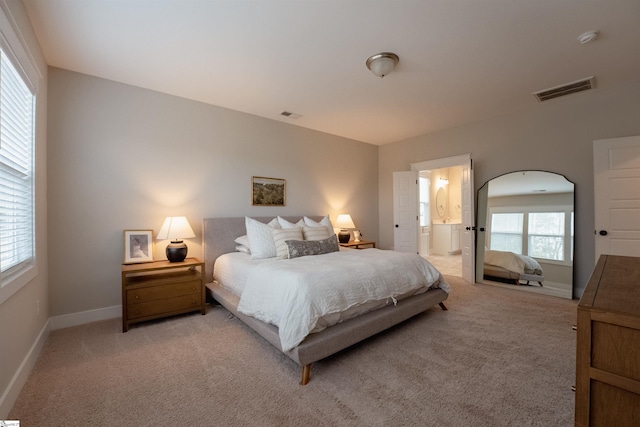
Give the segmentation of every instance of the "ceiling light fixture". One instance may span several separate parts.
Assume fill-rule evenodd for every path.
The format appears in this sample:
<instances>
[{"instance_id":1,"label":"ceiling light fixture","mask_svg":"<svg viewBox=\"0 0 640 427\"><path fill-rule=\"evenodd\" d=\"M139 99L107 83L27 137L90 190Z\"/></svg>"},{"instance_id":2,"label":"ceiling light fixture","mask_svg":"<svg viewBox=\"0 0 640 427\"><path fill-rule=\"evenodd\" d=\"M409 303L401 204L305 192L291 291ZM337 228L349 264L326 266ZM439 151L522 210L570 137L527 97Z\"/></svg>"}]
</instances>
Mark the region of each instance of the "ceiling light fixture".
<instances>
[{"instance_id":1,"label":"ceiling light fixture","mask_svg":"<svg viewBox=\"0 0 640 427\"><path fill-rule=\"evenodd\" d=\"M395 67L399 61L399 57L395 54L390 52L383 52L371 56L367 59L366 64L367 68L371 70L373 74L377 76L382 78L391 72Z\"/></svg>"},{"instance_id":2,"label":"ceiling light fixture","mask_svg":"<svg viewBox=\"0 0 640 427\"><path fill-rule=\"evenodd\" d=\"M581 34L578 38L578 40L581 44L585 44L590 42L596 39L597 38L599 33L596 31L590 31L583 34Z\"/></svg>"}]
</instances>

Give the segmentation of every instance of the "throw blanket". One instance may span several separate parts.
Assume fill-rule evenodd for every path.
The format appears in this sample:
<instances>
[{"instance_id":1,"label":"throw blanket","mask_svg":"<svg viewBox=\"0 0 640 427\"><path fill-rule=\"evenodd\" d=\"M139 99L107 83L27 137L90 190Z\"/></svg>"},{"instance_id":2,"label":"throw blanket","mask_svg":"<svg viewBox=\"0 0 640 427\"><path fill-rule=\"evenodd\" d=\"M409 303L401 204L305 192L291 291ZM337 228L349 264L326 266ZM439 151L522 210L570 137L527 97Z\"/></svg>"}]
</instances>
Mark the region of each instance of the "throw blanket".
<instances>
[{"instance_id":1,"label":"throw blanket","mask_svg":"<svg viewBox=\"0 0 640 427\"><path fill-rule=\"evenodd\" d=\"M487 264L498 266L517 273L524 274L531 274L542 275L543 273L542 269L539 263L531 257L511 252L487 250L486 249L484 261Z\"/></svg>"},{"instance_id":2,"label":"throw blanket","mask_svg":"<svg viewBox=\"0 0 640 427\"><path fill-rule=\"evenodd\" d=\"M286 352L298 345L314 328L318 319L328 314L343 311L353 306L373 301L387 300L400 304L394 297L421 288L438 287L449 293L450 288L438 270L419 255L375 249L365 249L331 253L285 260L275 260L260 264L250 274L238 306L239 311L268 323L278 326L282 350Z\"/></svg>"}]
</instances>

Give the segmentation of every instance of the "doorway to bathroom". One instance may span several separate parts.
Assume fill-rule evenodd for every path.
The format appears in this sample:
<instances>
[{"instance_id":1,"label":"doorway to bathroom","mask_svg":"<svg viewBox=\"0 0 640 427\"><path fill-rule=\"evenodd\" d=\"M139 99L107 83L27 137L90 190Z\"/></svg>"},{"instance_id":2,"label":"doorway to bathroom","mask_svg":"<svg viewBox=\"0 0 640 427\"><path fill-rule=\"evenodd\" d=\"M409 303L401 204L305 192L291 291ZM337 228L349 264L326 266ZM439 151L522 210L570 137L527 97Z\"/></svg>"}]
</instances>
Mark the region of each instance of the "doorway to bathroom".
<instances>
[{"instance_id":1,"label":"doorway to bathroom","mask_svg":"<svg viewBox=\"0 0 640 427\"><path fill-rule=\"evenodd\" d=\"M419 253L445 275L462 277L473 284L474 235L472 230L473 220L473 185L470 155L464 155L412 164L411 169L418 172L420 219L418 234L418 245Z\"/></svg>"},{"instance_id":2,"label":"doorway to bathroom","mask_svg":"<svg viewBox=\"0 0 640 427\"><path fill-rule=\"evenodd\" d=\"M461 242L462 210L461 190L462 166L457 166L419 171L420 215L420 228L419 253L428 260L444 274L462 277L462 246Z\"/></svg>"}]
</instances>

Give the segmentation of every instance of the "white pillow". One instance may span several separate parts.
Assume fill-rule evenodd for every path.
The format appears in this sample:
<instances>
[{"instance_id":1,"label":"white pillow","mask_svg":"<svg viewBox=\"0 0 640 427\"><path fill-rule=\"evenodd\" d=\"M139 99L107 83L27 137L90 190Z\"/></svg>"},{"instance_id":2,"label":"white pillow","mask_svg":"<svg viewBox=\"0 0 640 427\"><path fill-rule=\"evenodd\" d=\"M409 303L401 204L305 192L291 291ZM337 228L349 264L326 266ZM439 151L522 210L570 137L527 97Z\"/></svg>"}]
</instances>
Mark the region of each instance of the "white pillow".
<instances>
[{"instance_id":1,"label":"white pillow","mask_svg":"<svg viewBox=\"0 0 640 427\"><path fill-rule=\"evenodd\" d=\"M305 216L304 218L303 218L306 225L310 227L316 227L323 226L327 227L328 230L330 234L331 235L335 234L333 225L332 224L330 220L329 215L327 215L319 222L317 222Z\"/></svg>"},{"instance_id":2,"label":"white pillow","mask_svg":"<svg viewBox=\"0 0 640 427\"><path fill-rule=\"evenodd\" d=\"M301 219L296 223L292 223L285 219L279 216L277 217L279 225L284 229L289 228L300 228L304 226L304 221L305 220Z\"/></svg>"},{"instance_id":3,"label":"white pillow","mask_svg":"<svg viewBox=\"0 0 640 427\"><path fill-rule=\"evenodd\" d=\"M289 258L288 247L286 241L296 240L297 241L304 241L303 236L302 229L298 227L291 228L273 229L271 231L275 243L276 249L276 253L278 258Z\"/></svg>"},{"instance_id":4,"label":"white pillow","mask_svg":"<svg viewBox=\"0 0 640 427\"><path fill-rule=\"evenodd\" d=\"M329 238L333 233L329 232L326 226L322 226L312 227L305 226L302 230L303 230L304 240L313 241L323 240Z\"/></svg>"},{"instance_id":5,"label":"white pillow","mask_svg":"<svg viewBox=\"0 0 640 427\"><path fill-rule=\"evenodd\" d=\"M258 259L276 257L276 249L274 240L271 233L271 229L277 229L281 228L276 217L267 224L245 216L245 224L250 245L251 255L252 259Z\"/></svg>"},{"instance_id":6,"label":"white pillow","mask_svg":"<svg viewBox=\"0 0 640 427\"><path fill-rule=\"evenodd\" d=\"M246 246L245 245L237 244L235 248L236 251L239 252L247 254L251 254L251 253L250 249Z\"/></svg>"},{"instance_id":7,"label":"white pillow","mask_svg":"<svg viewBox=\"0 0 640 427\"><path fill-rule=\"evenodd\" d=\"M247 235L244 235L237 238L233 241L239 245L242 245L248 248L250 248L250 245L249 240Z\"/></svg>"}]
</instances>

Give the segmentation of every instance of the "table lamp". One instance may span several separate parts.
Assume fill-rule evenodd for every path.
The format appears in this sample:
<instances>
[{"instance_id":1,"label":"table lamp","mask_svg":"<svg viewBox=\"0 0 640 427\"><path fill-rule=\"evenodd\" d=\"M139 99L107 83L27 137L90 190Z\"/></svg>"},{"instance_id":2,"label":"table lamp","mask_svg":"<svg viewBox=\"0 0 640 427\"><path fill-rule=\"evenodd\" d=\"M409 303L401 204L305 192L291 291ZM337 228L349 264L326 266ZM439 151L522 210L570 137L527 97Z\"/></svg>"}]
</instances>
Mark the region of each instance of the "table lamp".
<instances>
[{"instance_id":1,"label":"table lamp","mask_svg":"<svg viewBox=\"0 0 640 427\"><path fill-rule=\"evenodd\" d=\"M167 217L156 237L159 240L171 239L171 243L166 248L166 255L169 262L182 262L186 257L188 250L187 246L182 239L187 238L192 238L196 237L186 217L182 216L178 217Z\"/></svg>"},{"instance_id":2,"label":"table lamp","mask_svg":"<svg viewBox=\"0 0 640 427\"><path fill-rule=\"evenodd\" d=\"M348 229L351 228L351 229L355 228L355 224L353 223L352 219L349 214L340 214L337 219L336 223L336 227L341 229L338 235L338 239L340 243L348 243L350 239L350 234Z\"/></svg>"}]
</instances>

